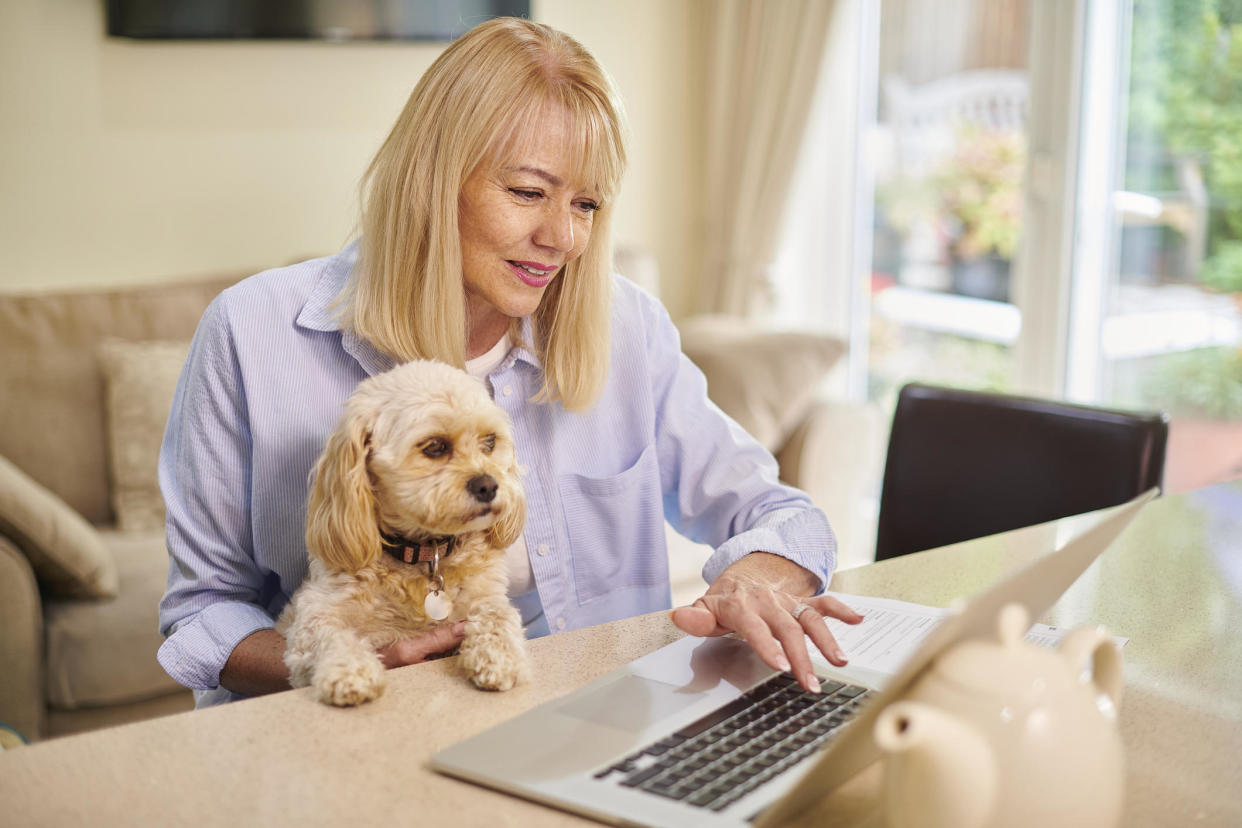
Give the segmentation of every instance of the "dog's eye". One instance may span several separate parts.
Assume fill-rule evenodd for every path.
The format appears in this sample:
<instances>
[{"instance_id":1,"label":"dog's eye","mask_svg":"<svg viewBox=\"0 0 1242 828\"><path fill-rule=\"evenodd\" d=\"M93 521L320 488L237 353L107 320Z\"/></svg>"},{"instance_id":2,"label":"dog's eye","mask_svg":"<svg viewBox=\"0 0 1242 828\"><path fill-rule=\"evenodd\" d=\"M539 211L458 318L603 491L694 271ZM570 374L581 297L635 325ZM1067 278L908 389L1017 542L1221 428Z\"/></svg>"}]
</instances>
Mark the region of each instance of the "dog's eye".
<instances>
[{"instance_id":1,"label":"dog's eye","mask_svg":"<svg viewBox=\"0 0 1242 828\"><path fill-rule=\"evenodd\" d=\"M488 455L494 451L496 443L496 434L489 434L482 438L481 445L482 451Z\"/></svg>"},{"instance_id":2,"label":"dog's eye","mask_svg":"<svg viewBox=\"0 0 1242 828\"><path fill-rule=\"evenodd\" d=\"M451 445L449 441L442 437L433 437L423 442L420 447L422 452L426 457L435 459L442 457L450 453L451 449Z\"/></svg>"}]
</instances>

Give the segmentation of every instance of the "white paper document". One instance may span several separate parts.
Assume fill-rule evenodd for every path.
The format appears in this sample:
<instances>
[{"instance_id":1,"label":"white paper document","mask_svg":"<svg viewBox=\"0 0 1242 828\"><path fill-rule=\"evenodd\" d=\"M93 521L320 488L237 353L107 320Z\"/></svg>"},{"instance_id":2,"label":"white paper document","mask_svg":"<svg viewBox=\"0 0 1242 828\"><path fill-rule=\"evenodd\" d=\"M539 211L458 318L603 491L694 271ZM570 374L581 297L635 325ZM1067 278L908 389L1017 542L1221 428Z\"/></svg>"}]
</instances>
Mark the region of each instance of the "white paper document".
<instances>
[{"instance_id":1,"label":"white paper document","mask_svg":"<svg viewBox=\"0 0 1242 828\"><path fill-rule=\"evenodd\" d=\"M830 618L826 619L830 630L853 666L889 676L893 676L918 648L922 641L942 620L953 612L949 609L926 606L898 600L836 593L829 593L865 616L863 621L855 626ZM1069 631L1064 628L1035 623L1025 637L1027 641L1054 648ZM1128 638L1113 637L1119 646L1124 646Z\"/></svg>"}]
</instances>

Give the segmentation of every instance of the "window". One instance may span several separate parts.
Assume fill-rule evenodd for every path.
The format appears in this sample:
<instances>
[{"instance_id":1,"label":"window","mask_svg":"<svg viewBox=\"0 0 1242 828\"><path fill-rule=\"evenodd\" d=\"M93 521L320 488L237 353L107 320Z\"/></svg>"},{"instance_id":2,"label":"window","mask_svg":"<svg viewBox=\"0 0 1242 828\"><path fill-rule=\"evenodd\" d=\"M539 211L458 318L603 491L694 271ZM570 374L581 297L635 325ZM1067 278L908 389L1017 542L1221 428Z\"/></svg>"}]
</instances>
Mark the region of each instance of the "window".
<instances>
[{"instance_id":1,"label":"window","mask_svg":"<svg viewBox=\"0 0 1242 828\"><path fill-rule=\"evenodd\" d=\"M1242 3L1237 0L889 0L852 3L853 72L831 63L823 112L815 121L784 259L777 269L777 318L850 333L852 366L839 392L888 405L902 383L913 379L1055 397L1123 408L1160 409L1172 416L1165 488L1174 492L1242 474L1242 156L1235 137L1242 126ZM845 91L853 88L857 128L852 154L840 138ZM834 195L848 186L853 201Z\"/></svg>"}]
</instances>

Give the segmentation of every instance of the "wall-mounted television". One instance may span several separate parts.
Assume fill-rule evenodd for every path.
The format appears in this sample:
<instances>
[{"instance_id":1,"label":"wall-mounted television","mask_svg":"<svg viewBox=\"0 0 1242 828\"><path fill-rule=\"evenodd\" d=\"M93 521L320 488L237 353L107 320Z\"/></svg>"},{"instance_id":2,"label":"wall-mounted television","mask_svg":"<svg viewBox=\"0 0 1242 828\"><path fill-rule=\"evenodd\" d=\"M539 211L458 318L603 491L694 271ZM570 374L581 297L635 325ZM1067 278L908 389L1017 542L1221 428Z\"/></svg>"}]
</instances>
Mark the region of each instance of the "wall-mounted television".
<instances>
[{"instance_id":1,"label":"wall-mounted television","mask_svg":"<svg viewBox=\"0 0 1242 828\"><path fill-rule=\"evenodd\" d=\"M486 19L498 16L530 17L530 0L106 0L107 29L109 36L144 39L280 39L449 41Z\"/></svg>"}]
</instances>

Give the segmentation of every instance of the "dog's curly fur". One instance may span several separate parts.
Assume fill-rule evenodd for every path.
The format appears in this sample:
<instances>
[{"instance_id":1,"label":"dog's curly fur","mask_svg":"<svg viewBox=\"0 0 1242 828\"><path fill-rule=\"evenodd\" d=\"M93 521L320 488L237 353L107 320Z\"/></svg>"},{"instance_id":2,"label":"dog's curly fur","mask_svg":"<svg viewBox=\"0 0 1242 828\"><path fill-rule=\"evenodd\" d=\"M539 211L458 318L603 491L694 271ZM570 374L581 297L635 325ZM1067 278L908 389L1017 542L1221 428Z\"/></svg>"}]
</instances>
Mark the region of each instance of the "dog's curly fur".
<instances>
[{"instance_id":1,"label":"dog's curly fur","mask_svg":"<svg viewBox=\"0 0 1242 828\"><path fill-rule=\"evenodd\" d=\"M508 417L491 399L482 384L463 371L438 362L418 360L363 381L349 399L341 425L330 438L314 470L305 532L310 561L308 575L276 625L288 640L284 658L294 686L314 686L318 700L341 707L369 701L383 692L385 671L376 649L443 624L466 621L458 662L479 688L507 691L527 676L528 663L520 617L508 600L504 550L520 537L527 510ZM383 550L384 534L413 539L453 535L456 547L438 565L453 612L443 622L432 621L423 610L430 584L425 565L406 563ZM494 482L494 493L479 493L479 480Z\"/></svg>"}]
</instances>

